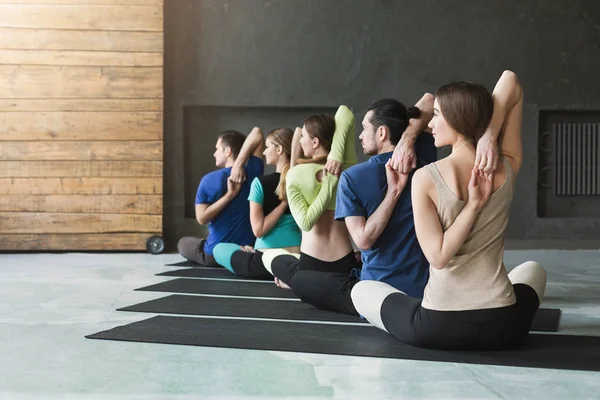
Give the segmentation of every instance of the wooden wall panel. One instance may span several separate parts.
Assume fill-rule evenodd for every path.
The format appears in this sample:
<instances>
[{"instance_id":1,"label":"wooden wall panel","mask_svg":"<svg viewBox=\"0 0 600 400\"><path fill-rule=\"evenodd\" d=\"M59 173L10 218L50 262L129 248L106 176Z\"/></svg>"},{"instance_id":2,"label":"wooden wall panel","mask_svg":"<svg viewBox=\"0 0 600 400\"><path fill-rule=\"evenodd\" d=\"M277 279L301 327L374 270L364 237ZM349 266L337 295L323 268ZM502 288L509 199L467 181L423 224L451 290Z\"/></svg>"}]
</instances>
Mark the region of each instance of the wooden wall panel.
<instances>
[{"instance_id":1,"label":"wooden wall panel","mask_svg":"<svg viewBox=\"0 0 600 400\"><path fill-rule=\"evenodd\" d=\"M145 250L146 239L162 232L163 121L163 0L0 0L0 250Z\"/></svg>"},{"instance_id":2,"label":"wooden wall panel","mask_svg":"<svg viewBox=\"0 0 600 400\"><path fill-rule=\"evenodd\" d=\"M154 111L158 111L160 115L161 119L159 127L162 133L162 99L0 99L0 112L33 112L37 111L54 112L94 111L96 113L103 111L121 111L125 112ZM28 123L29 116L22 120L23 124ZM115 114L110 115L115 116Z\"/></svg>"},{"instance_id":3,"label":"wooden wall panel","mask_svg":"<svg viewBox=\"0 0 600 400\"><path fill-rule=\"evenodd\" d=\"M20 195L0 195L0 212L45 212L68 213L117 213L140 214L162 214L161 195L30 195L26 196Z\"/></svg>"},{"instance_id":4,"label":"wooden wall panel","mask_svg":"<svg viewBox=\"0 0 600 400\"><path fill-rule=\"evenodd\" d=\"M0 4L0 27L59 29L82 30L120 30L143 31L162 31L162 7L152 6L91 5L69 5L53 4L49 5L37 4Z\"/></svg>"},{"instance_id":5,"label":"wooden wall panel","mask_svg":"<svg viewBox=\"0 0 600 400\"><path fill-rule=\"evenodd\" d=\"M0 65L0 74L3 78L0 82L0 98L147 98L162 98L162 67L137 68L133 67L114 67L38 66Z\"/></svg>"},{"instance_id":6,"label":"wooden wall panel","mask_svg":"<svg viewBox=\"0 0 600 400\"><path fill-rule=\"evenodd\" d=\"M92 178L82 177L80 178L0 178L0 195L21 195L20 198L25 199L31 195L143 195L162 195L162 182L154 178Z\"/></svg>"},{"instance_id":7,"label":"wooden wall panel","mask_svg":"<svg viewBox=\"0 0 600 400\"><path fill-rule=\"evenodd\" d=\"M38 65L69 66L111 66L158 67L162 66L162 55L159 53L141 53L119 52L83 51L34 50L10 50L4 49L0 51L0 65L10 64L11 65Z\"/></svg>"},{"instance_id":8,"label":"wooden wall panel","mask_svg":"<svg viewBox=\"0 0 600 400\"><path fill-rule=\"evenodd\" d=\"M156 177L157 181L162 182L163 166L162 161L151 161L147 162L137 161L26 161L0 161L0 178L17 177Z\"/></svg>"},{"instance_id":9,"label":"wooden wall panel","mask_svg":"<svg viewBox=\"0 0 600 400\"><path fill-rule=\"evenodd\" d=\"M95 51L130 52L154 52L162 54L163 50L163 32L108 31L101 31L95 30L74 32L69 30L43 29L0 28L0 49L53 50L84 51L88 50Z\"/></svg>"},{"instance_id":10,"label":"wooden wall panel","mask_svg":"<svg viewBox=\"0 0 600 400\"><path fill-rule=\"evenodd\" d=\"M147 215L87 213L7 212L0 212L3 233L108 233L159 232L162 228L162 215Z\"/></svg>"},{"instance_id":11,"label":"wooden wall panel","mask_svg":"<svg viewBox=\"0 0 600 400\"><path fill-rule=\"evenodd\" d=\"M56 160L64 161L89 160L162 160L162 141L37 141L3 141L0 147L0 158L9 161Z\"/></svg>"},{"instance_id":12,"label":"wooden wall panel","mask_svg":"<svg viewBox=\"0 0 600 400\"><path fill-rule=\"evenodd\" d=\"M148 237L147 233L135 233L131 234L125 233L96 234L12 234L0 234L0 250L5 251L39 251L46 250L79 251L102 250L145 250L145 243Z\"/></svg>"},{"instance_id":13,"label":"wooden wall panel","mask_svg":"<svg viewBox=\"0 0 600 400\"><path fill-rule=\"evenodd\" d=\"M147 6L163 6L163 0L0 0L0 4L38 4L71 5L121 5L134 6L138 5Z\"/></svg>"},{"instance_id":14,"label":"wooden wall panel","mask_svg":"<svg viewBox=\"0 0 600 400\"><path fill-rule=\"evenodd\" d=\"M0 140L7 141L77 140L161 140L163 127L162 112L5 112L0 115Z\"/></svg>"}]
</instances>

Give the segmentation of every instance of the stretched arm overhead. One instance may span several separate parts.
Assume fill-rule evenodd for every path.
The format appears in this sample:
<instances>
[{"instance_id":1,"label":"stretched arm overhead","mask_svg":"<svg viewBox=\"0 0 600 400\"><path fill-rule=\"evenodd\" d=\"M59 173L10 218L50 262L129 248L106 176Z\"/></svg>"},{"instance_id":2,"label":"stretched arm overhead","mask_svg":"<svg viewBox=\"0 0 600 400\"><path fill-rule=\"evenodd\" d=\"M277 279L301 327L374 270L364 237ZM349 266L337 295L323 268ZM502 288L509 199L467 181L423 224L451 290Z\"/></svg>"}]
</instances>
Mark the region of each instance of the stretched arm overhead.
<instances>
[{"instance_id":1,"label":"stretched arm overhead","mask_svg":"<svg viewBox=\"0 0 600 400\"><path fill-rule=\"evenodd\" d=\"M523 157L521 132L523 100L523 92L517 76L514 72L505 70L493 91L494 109L493 115L488 130L492 135L496 135L498 139L499 149L500 154L508 158L515 173L520 169Z\"/></svg>"},{"instance_id":2,"label":"stretched arm overhead","mask_svg":"<svg viewBox=\"0 0 600 400\"><path fill-rule=\"evenodd\" d=\"M414 150L416 141L419 135L424 131L431 131L427 126L433 117L433 106L435 98L431 93L426 93L415 105L421 112L420 118L411 118L406 129L403 133L400 141L396 146L393 154L391 166L399 172L409 173L412 169L416 168L417 158Z\"/></svg>"},{"instance_id":3,"label":"stretched arm overhead","mask_svg":"<svg viewBox=\"0 0 600 400\"><path fill-rule=\"evenodd\" d=\"M300 141L302 134L302 127L296 127L292 140L291 148L290 161L290 169L297 164L297 160L303 157L303 153Z\"/></svg>"},{"instance_id":4,"label":"stretched arm overhead","mask_svg":"<svg viewBox=\"0 0 600 400\"><path fill-rule=\"evenodd\" d=\"M433 107L435 99L434 95L430 93L425 93L414 106L420 109L421 115L417 118L413 118L409 119L409 123L405 131L402 136L402 139L406 138L407 141L414 143L419 135L423 132L431 132L431 129L427 127L433 116Z\"/></svg>"},{"instance_id":5,"label":"stretched arm overhead","mask_svg":"<svg viewBox=\"0 0 600 400\"><path fill-rule=\"evenodd\" d=\"M289 171L287 177L286 189L290 210L298 226L304 231L310 231L325 210L328 204L334 199L338 180L337 175L324 174L319 192L313 201L309 204L302 191L300 182L314 179L314 176L306 177L300 176L303 170L296 168ZM341 163L346 167L356 163L356 156L354 142L355 130L353 113L348 107L341 105L335 115L336 127L328 160L334 160ZM294 157L295 146L300 147L299 140L301 132L297 128L292 144L292 159L295 160L299 157ZM298 140L295 139L298 134Z\"/></svg>"},{"instance_id":6,"label":"stretched arm overhead","mask_svg":"<svg viewBox=\"0 0 600 400\"><path fill-rule=\"evenodd\" d=\"M332 142L331 149L327 158L330 161L335 161L342 164L342 168L345 169L357 163L355 144L355 139L356 135L355 130L355 117L351 110L346 105L341 105L338 109L335 115L335 124L336 126L334 136ZM341 171L337 171L338 176Z\"/></svg>"},{"instance_id":7,"label":"stretched arm overhead","mask_svg":"<svg viewBox=\"0 0 600 400\"><path fill-rule=\"evenodd\" d=\"M501 76L494 89L492 96L494 104L493 115L487 130L478 143L475 166L490 175L496 170L498 162L498 146L500 155L507 157L515 174L519 171L522 163L522 146L521 133L522 125L523 91L515 72L505 70Z\"/></svg>"},{"instance_id":8,"label":"stretched arm overhead","mask_svg":"<svg viewBox=\"0 0 600 400\"><path fill-rule=\"evenodd\" d=\"M246 177L245 176L244 167L252 155L262 159L262 153L264 150L264 137L261 128L255 127L246 138L242 147L232 167L230 178L233 182L240 183L244 181Z\"/></svg>"},{"instance_id":9,"label":"stretched arm overhead","mask_svg":"<svg viewBox=\"0 0 600 400\"><path fill-rule=\"evenodd\" d=\"M303 183L310 179L315 179L313 175L307 176L302 176L304 169L297 169L302 165L288 171L286 186L287 196L290 209L295 221L302 230L307 232L311 230L314 225L326 209L327 206L335 196L335 192L338 180L336 176L329 174L323 176L320 190L314 200L309 204L302 190Z\"/></svg>"}]
</instances>

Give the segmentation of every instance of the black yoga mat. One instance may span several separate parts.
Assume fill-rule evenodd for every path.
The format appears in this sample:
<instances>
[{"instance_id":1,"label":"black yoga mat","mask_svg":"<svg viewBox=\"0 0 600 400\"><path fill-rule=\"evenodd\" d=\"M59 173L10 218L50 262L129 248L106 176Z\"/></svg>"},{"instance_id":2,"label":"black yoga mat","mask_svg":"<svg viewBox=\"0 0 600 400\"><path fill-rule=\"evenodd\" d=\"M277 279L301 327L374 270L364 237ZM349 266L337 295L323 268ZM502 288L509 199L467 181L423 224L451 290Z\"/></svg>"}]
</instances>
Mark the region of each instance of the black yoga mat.
<instances>
[{"instance_id":1,"label":"black yoga mat","mask_svg":"<svg viewBox=\"0 0 600 400\"><path fill-rule=\"evenodd\" d=\"M119 311L148 312L162 314L177 314L259 318L284 319L306 321L350 322L359 323L368 323L358 317L318 309L300 301L288 301L245 298L230 298L178 295L172 295L166 297L119 309Z\"/></svg>"},{"instance_id":2,"label":"black yoga mat","mask_svg":"<svg viewBox=\"0 0 600 400\"><path fill-rule=\"evenodd\" d=\"M508 351L446 351L422 349L404 344L382 331L369 325L344 325L277 321L157 316L152 318L86 336L88 338L127 341L231 348L377 357L403 359L509 366L577 370L600 371L600 337L539 334L530 334L528 344L521 349Z\"/></svg>"},{"instance_id":3,"label":"black yoga mat","mask_svg":"<svg viewBox=\"0 0 600 400\"><path fill-rule=\"evenodd\" d=\"M530 330L534 331L557 332L559 329L559 325L561 314L561 309L541 308L537 310L532 323Z\"/></svg>"},{"instance_id":4,"label":"black yoga mat","mask_svg":"<svg viewBox=\"0 0 600 400\"><path fill-rule=\"evenodd\" d=\"M240 280L254 280L252 279L239 277L233 274L225 268L190 268L188 269L181 269L155 274L158 276L187 277L185 278L218 278ZM270 279L272 282L273 278Z\"/></svg>"},{"instance_id":5,"label":"black yoga mat","mask_svg":"<svg viewBox=\"0 0 600 400\"><path fill-rule=\"evenodd\" d=\"M203 266L199 264L192 261L185 260L183 261L174 263L166 264L165 263L166 266L183 267L199 267Z\"/></svg>"},{"instance_id":6,"label":"black yoga mat","mask_svg":"<svg viewBox=\"0 0 600 400\"><path fill-rule=\"evenodd\" d=\"M318 309L307 304L297 301L283 301L247 298L228 298L180 295L172 295L119 309L118 311L147 312L161 314L171 314L217 316L256 318L281 319L304 321L317 321L367 323L366 321L353 316ZM531 331L557 332L560 309L539 309L533 321Z\"/></svg>"},{"instance_id":7,"label":"black yoga mat","mask_svg":"<svg viewBox=\"0 0 600 400\"><path fill-rule=\"evenodd\" d=\"M197 296L188 296L184 299L172 296L129 307L124 311L133 311L161 313L233 316L300 320L311 320L305 312L298 314L301 310L298 305L277 305L270 303L256 309L248 303L237 303L233 306L224 300L215 301L215 308L207 314L208 309L202 305L209 301ZM269 282L264 282L240 279L236 281L193 280L181 278L137 289L141 291L157 291L162 292L253 297L288 298L296 298L292 291L278 288ZM560 309L539 309L536 314L531 327L531 331L557 332L561 313ZM225 272L230 278L234 276L224 269L193 269L195 277L220 278L219 272ZM346 319L340 320L337 313L324 312L323 316L317 316L315 320L321 321L348 322ZM330 315L332 319L327 319L324 315ZM159 275L166 275L171 273L167 272ZM304 310L311 306L305 305ZM131 308L136 307L139 307L135 310Z\"/></svg>"},{"instance_id":8,"label":"black yoga mat","mask_svg":"<svg viewBox=\"0 0 600 400\"><path fill-rule=\"evenodd\" d=\"M224 295L235 296L258 297L287 298L296 298L291 290L282 289L277 287L274 283L268 282L259 282L239 280L231 280L227 281L213 280L189 279L179 278L168 281L137 289L137 291L152 291L178 293L188 293L214 295Z\"/></svg>"}]
</instances>

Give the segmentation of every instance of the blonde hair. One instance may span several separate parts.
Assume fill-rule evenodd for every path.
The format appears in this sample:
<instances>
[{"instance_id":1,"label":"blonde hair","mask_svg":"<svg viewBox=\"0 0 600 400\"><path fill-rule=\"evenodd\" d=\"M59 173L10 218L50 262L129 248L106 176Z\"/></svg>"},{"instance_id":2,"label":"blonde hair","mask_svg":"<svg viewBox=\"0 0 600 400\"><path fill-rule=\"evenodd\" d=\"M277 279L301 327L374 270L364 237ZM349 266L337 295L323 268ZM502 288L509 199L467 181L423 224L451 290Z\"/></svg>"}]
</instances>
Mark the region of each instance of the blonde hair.
<instances>
[{"instance_id":1,"label":"blonde hair","mask_svg":"<svg viewBox=\"0 0 600 400\"><path fill-rule=\"evenodd\" d=\"M270 131L266 138L271 141L276 145L281 146L283 151L288 158L288 162L283 167L280 173L280 180L275 192L278 196L279 200L283 201L287 199L286 190L286 177L290 167L291 145L294 132L288 128L280 128Z\"/></svg>"}]
</instances>

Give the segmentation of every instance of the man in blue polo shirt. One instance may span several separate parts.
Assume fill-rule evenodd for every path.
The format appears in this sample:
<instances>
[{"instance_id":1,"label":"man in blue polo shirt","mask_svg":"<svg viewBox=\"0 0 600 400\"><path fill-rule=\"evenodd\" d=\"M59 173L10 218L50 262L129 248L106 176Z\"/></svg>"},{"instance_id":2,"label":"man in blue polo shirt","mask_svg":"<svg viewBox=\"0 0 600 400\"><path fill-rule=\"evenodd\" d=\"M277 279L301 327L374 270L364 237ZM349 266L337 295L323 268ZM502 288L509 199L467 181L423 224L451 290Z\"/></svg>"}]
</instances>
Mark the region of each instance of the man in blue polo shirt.
<instances>
[{"instance_id":1,"label":"man in blue polo shirt","mask_svg":"<svg viewBox=\"0 0 600 400\"><path fill-rule=\"evenodd\" d=\"M319 308L358 316L350 295L352 288L359 280L375 280L387 283L412 297L422 297L429 275L429 265L418 243L414 226L410 189L411 169L415 166L419 168L437 159L433 138L428 134L420 134L431 119L431 115L423 115L418 108L426 102L433 102L433 96L427 93L415 106L408 109L398 101L391 99L379 100L371 105L362 122L363 130L359 137L365 154L373 156L368 161L354 166L343 172L338 182L335 217L339 221L344 221L355 244L361 250L362 268L353 270L351 274L332 273L306 270L297 272L290 286L302 300ZM399 174L392 166L392 156L397 161L399 153L410 156Z\"/></svg>"},{"instance_id":2,"label":"man in blue polo shirt","mask_svg":"<svg viewBox=\"0 0 600 400\"><path fill-rule=\"evenodd\" d=\"M249 204L247 200L250 190L250 185L254 178L263 175L264 169L262 158L262 133L259 128L254 128L247 138L242 133L235 131L225 131L219 135L215 148L215 165L221 169L209 173L202 178L197 191L195 203L196 219L202 225L208 224L209 233L207 239L192 237L184 237L179 240L178 251L183 257L200 265L207 266L218 266L213 256L213 248L220 242L236 243L241 246L253 245L256 239L252 231L249 216Z\"/></svg>"}]
</instances>

